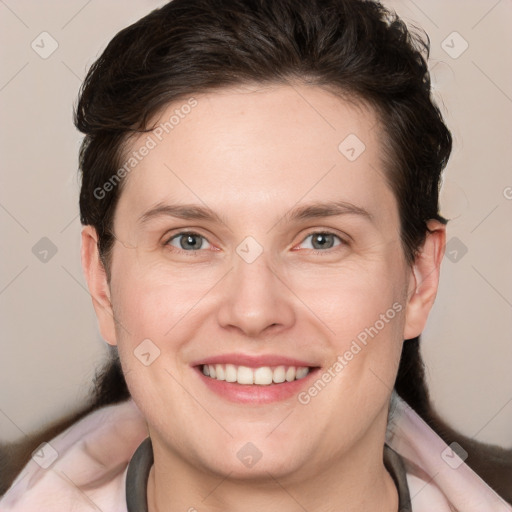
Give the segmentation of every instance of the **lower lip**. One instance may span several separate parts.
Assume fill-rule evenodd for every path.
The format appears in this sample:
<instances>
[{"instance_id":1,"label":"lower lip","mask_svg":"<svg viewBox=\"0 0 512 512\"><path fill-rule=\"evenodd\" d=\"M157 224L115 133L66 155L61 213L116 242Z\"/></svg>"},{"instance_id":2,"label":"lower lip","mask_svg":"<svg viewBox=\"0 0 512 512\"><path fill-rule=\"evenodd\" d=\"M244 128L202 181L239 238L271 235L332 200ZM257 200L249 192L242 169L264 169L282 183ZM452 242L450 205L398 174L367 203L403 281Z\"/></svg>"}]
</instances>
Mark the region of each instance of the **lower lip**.
<instances>
[{"instance_id":1,"label":"lower lip","mask_svg":"<svg viewBox=\"0 0 512 512\"><path fill-rule=\"evenodd\" d=\"M231 383L214 379L203 374L201 368L196 368L200 377L208 388L218 395L232 402L251 404L265 404L285 400L297 395L303 388L307 386L312 377L317 373L318 368L311 369L307 376L301 379L290 382L286 382L278 384L262 385L244 385L237 383Z\"/></svg>"}]
</instances>

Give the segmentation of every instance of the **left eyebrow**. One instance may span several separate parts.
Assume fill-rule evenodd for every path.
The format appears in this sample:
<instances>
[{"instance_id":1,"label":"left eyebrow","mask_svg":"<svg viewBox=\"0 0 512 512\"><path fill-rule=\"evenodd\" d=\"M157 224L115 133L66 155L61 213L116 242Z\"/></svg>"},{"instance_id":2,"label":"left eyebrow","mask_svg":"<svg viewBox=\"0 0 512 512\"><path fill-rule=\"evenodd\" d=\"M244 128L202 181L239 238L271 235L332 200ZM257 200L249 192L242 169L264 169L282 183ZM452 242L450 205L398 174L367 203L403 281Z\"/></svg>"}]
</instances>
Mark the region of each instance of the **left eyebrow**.
<instances>
[{"instance_id":1,"label":"left eyebrow","mask_svg":"<svg viewBox=\"0 0 512 512\"><path fill-rule=\"evenodd\" d=\"M299 220L305 220L314 218L335 216L351 214L360 216L373 223L374 219L373 215L363 208L347 202L341 201L335 201L331 202L317 202L293 208L283 216L283 220L289 222Z\"/></svg>"}]
</instances>

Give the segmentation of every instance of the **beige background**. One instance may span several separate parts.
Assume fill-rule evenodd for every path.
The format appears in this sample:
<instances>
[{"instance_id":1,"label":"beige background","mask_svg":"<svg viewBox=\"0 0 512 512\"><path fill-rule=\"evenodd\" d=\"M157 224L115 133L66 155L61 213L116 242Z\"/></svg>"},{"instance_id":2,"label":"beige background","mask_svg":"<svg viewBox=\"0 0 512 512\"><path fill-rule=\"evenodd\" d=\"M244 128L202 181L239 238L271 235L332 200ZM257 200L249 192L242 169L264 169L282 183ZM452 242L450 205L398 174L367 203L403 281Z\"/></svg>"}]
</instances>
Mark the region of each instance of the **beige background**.
<instances>
[{"instance_id":1,"label":"beige background","mask_svg":"<svg viewBox=\"0 0 512 512\"><path fill-rule=\"evenodd\" d=\"M0 365L0 440L15 439L79 404L86 394L95 368L104 355L105 345L100 336L80 265L78 202L77 151L81 137L72 124L72 107L85 72L115 33L162 3L154 0L77 1L0 0L1 59L0 90L1 134L0 232L1 238L0 307L2 331ZM453 219L448 227L449 255L443 262L441 289L422 342L432 394L437 409L461 431L480 440L512 447L512 235L511 224L512 200L512 67L510 63L512 0L403 0L384 3L396 9L406 21L423 27L431 37L433 78L437 97L442 99L442 109L456 142L443 187L443 214ZM42 263L31 250L44 237L50 239L57 252ZM47 31L59 46L46 60L30 47L34 39L40 53L51 49L52 40L40 33Z\"/></svg>"}]
</instances>

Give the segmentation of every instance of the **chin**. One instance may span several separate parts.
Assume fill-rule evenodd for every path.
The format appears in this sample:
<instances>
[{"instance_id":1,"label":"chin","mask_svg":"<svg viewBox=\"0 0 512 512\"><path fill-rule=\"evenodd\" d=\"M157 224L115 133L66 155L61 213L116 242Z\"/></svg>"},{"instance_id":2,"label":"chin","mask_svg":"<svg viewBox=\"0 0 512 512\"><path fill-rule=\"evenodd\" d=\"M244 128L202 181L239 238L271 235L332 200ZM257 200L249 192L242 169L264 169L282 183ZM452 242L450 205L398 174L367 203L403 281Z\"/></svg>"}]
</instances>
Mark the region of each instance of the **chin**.
<instances>
[{"instance_id":1,"label":"chin","mask_svg":"<svg viewBox=\"0 0 512 512\"><path fill-rule=\"evenodd\" d=\"M303 467L307 460L304 449L304 443L297 439L295 443L289 436L283 436L288 440L277 439L270 441L266 433L258 436L247 435L242 437L238 436L226 443L218 444L218 448L213 453L210 445L204 446L204 450L200 448L204 466L210 472L224 476L229 475L230 480L259 480L263 481L275 478L281 478L297 472ZM206 452L208 455L205 459Z\"/></svg>"},{"instance_id":2,"label":"chin","mask_svg":"<svg viewBox=\"0 0 512 512\"><path fill-rule=\"evenodd\" d=\"M230 480L249 481L253 482L257 481L266 482L270 480L282 478L286 477L300 470L302 464L288 453L271 453L260 450L254 445L244 445L239 452L219 454L219 457L227 459L221 464L209 465L210 471L225 478L228 474Z\"/></svg>"}]
</instances>

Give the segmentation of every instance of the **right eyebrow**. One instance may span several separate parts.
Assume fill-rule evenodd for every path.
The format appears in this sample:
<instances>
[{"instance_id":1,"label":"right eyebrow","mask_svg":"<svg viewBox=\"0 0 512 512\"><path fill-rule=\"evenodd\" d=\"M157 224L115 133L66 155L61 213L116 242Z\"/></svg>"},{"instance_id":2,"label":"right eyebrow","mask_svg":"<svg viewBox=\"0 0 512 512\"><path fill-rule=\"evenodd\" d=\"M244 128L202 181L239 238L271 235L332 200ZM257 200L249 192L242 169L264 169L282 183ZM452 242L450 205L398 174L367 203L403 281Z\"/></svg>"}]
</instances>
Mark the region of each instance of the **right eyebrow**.
<instances>
[{"instance_id":1,"label":"right eyebrow","mask_svg":"<svg viewBox=\"0 0 512 512\"><path fill-rule=\"evenodd\" d=\"M155 218L169 216L179 218L186 220L205 220L215 222L224 223L222 219L214 212L209 208L204 206L192 204L173 205L169 204L159 203L144 212L139 218L137 222L140 224L145 224Z\"/></svg>"}]
</instances>

